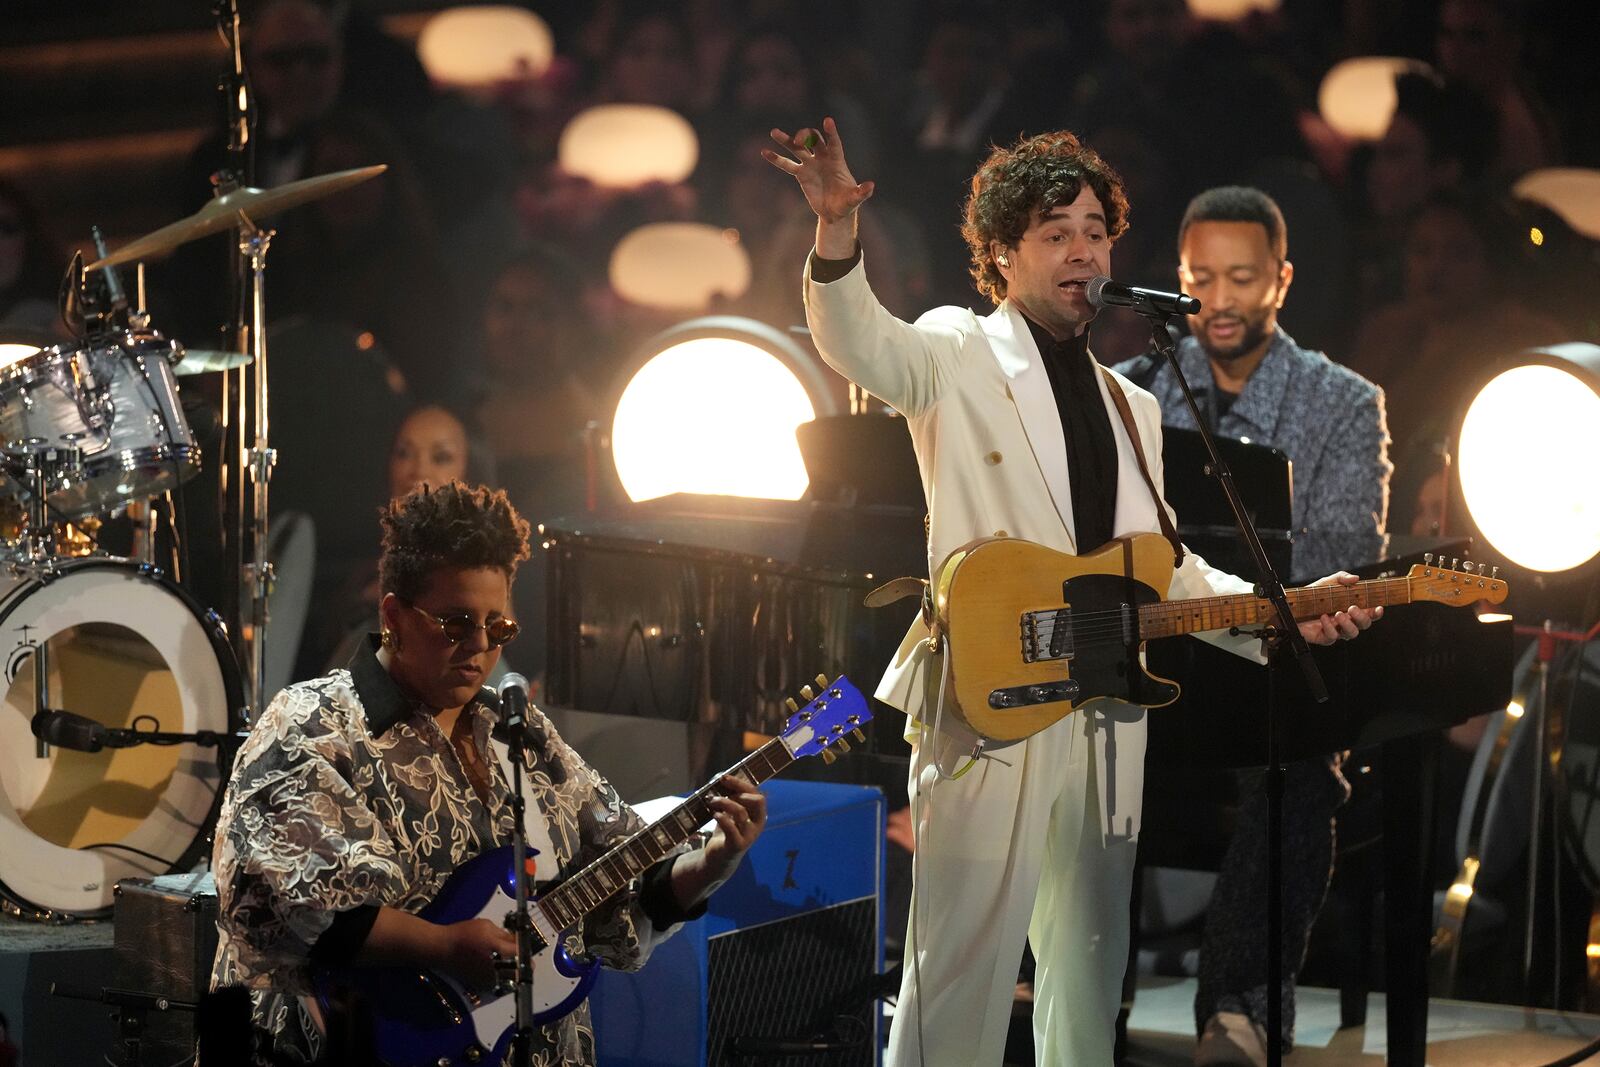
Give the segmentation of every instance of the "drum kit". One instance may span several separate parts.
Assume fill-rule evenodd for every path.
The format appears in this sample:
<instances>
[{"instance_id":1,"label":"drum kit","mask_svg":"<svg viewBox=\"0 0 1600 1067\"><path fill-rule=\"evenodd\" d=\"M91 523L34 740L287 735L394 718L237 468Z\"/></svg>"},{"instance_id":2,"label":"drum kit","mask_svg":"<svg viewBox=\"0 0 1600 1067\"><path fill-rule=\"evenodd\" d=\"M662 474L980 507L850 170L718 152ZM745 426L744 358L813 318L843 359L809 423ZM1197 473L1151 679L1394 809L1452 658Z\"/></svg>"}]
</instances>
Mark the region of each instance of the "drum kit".
<instances>
[{"instance_id":1,"label":"drum kit","mask_svg":"<svg viewBox=\"0 0 1600 1067\"><path fill-rule=\"evenodd\" d=\"M0 345L0 663L0 912L45 922L100 918L110 914L116 880L186 869L202 856L232 750L219 745L220 758L172 735L234 736L271 694L261 691L271 570L267 555L267 485L275 453L268 447L264 288L265 254L273 232L260 221L375 177L386 168L375 166L309 178L266 190L242 187L223 190L200 211L107 254L97 232L98 261L75 260L63 290L63 310L78 339L69 344ZM223 537L252 550L242 565L240 618L230 620L203 605L156 562L157 516L173 517L173 493L200 471L201 454L180 401L179 378L215 372L240 381L223 389L226 428L234 395L237 455L224 451L222 482L254 489L232 531L225 517ZM236 229L249 305L240 352L190 350L154 329L144 305L142 263L198 238ZM122 739L107 751L75 751L40 723L50 717L87 718ZM109 556L95 544L102 521L125 513L138 518L133 557ZM141 266L133 307L124 295L115 268L134 262ZM246 437L245 415L253 416L253 437ZM155 743L134 744L143 732Z\"/></svg>"}]
</instances>

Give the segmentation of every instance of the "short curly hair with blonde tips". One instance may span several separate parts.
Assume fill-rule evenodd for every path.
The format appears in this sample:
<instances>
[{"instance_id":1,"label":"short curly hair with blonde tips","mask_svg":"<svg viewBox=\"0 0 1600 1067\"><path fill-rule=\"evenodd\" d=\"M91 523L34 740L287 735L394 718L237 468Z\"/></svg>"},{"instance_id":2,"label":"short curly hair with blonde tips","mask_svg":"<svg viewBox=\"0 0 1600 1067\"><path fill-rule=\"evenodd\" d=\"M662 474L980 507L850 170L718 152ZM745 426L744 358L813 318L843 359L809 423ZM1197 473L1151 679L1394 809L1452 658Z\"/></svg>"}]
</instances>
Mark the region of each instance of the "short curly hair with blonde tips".
<instances>
[{"instance_id":1,"label":"short curly hair with blonde tips","mask_svg":"<svg viewBox=\"0 0 1600 1067\"><path fill-rule=\"evenodd\" d=\"M1062 130L1027 137L1009 148L995 148L972 177L971 192L965 203L962 230L971 258L970 270L977 288L997 305L1005 299L1008 284L995 263L990 247L993 242L1013 248L1040 214L1073 203L1086 184L1100 201L1106 213L1107 235L1114 242L1128 227L1129 207L1121 177L1100 156L1069 131Z\"/></svg>"}]
</instances>

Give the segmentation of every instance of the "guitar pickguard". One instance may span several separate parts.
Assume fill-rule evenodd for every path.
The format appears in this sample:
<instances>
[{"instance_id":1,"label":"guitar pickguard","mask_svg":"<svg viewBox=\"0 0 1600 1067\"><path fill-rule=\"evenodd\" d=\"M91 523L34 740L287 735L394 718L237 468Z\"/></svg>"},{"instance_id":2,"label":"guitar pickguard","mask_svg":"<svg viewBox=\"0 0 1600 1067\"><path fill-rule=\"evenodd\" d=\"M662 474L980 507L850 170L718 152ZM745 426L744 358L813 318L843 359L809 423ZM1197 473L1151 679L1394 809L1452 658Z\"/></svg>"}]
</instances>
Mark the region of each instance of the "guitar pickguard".
<instances>
[{"instance_id":1,"label":"guitar pickguard","mask_svg":"<svg viewBox=\"0 0 1600 1067\"><path fill-rule=\"evenodd\" d=\"M1095 698L1111 698L1147 706L1158 706L1173 701L1178 695L1177 687L1145 673L1139 659L1140 648L1138 606L1158 602L1163 598L1152 588L1136 579L1110 574L1086 574L1063 582L1063 601L1071 605L1067 622L1071 629L1073 650L1070 675L1078 684L1078 692L1072 699L1074 709Z\"/></svg>"}]
</instances>

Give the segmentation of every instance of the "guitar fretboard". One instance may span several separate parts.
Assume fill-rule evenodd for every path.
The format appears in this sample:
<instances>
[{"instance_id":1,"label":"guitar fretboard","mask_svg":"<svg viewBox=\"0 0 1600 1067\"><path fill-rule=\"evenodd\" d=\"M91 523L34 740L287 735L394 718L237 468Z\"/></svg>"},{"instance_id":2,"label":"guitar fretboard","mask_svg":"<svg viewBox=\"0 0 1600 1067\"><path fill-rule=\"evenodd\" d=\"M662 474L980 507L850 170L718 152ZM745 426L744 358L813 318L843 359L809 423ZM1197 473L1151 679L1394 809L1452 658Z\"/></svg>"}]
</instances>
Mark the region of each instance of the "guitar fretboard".
<instances>
[{"instance_id":1,"label":"guitar fretboard","mask_svg":"<svg viewBox=\"0 0 1600 1067\"><path fill-rule=\"evenodd\" d=\"M1249 594L1143 604L1139 610L1140 639L1145 640L1236 627L1255 628L1275 620L1276 612L1271 602ZM1404 577L1364 581L1351 585L1303 587L1287 591L1287 600L1296 620L1309 619L1343 610L1353 605L1368 608L1412 602L1411 579Z\"/></svg>"},{"instance_id":2,"label":"guitar fretboard","mask_svg":"<svg viewBox=\"0 0 1600 1067\"><path fill-rule=\"evenodd\" d=\"M710 801L719 795L714 782L708 783L659 820L639 832L541 897L536 903L556 929L568 929L694 835L713 816ZM780 738L768 742L727 773L744 776L758 786L795 761Z\"/></svg>"}]
</instances>

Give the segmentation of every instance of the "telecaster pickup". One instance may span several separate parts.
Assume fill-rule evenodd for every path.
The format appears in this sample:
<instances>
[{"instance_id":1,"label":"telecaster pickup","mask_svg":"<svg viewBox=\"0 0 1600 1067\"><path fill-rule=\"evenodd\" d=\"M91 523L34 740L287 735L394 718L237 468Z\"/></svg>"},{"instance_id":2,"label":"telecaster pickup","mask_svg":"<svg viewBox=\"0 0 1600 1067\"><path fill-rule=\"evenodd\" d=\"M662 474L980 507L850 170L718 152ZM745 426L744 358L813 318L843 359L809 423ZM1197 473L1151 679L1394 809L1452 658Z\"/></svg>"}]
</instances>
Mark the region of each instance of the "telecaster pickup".
<instances>
[{"instance_id":1,"label":"telecaster pickup","mask_svg":"<svg viewBox=\"0 0 1600 1067\"><path fill-rule=\"evenodd\" d=\"M1021 617L1021 641L1023 662L1030 663L1049 660L1072 660L1074 656L1071 605L1063 608L1024 612Z\"/></svg>"},{"instance_id":2,"label":"telecaster pickup","mask_svg":"<svg viewBox=\"0 0 1600 1067\"><path fill-rule=\"evenodd\" d=\"M1062 680L1057 682L1024 685L992 690L988 698L989 707L996 709L1016 708L1073 699L1081 689L1076 681Z\"/></svg>"}]
</instances>

